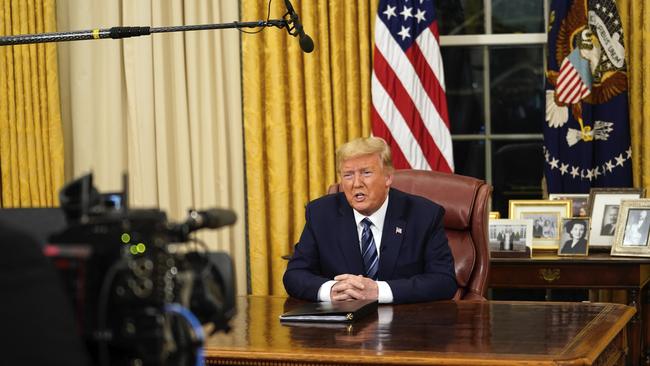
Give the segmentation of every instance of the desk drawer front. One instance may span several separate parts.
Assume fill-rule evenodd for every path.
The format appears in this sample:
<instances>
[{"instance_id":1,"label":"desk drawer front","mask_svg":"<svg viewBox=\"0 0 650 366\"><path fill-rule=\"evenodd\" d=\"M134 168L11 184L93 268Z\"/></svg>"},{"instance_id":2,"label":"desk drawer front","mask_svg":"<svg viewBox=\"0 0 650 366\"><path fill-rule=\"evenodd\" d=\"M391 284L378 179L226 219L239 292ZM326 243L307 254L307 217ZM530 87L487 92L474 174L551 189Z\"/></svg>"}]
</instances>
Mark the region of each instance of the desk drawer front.
<instances>
[{"instance_id":1,"label":"desk drawer front","mask_svg":"<svg viewBox=\"0 0 650 366\"><path fill-rule=\"evenodd\" d=\"M639 287L641 281L638 267L605 265L600 264L585 266L567 265L559 263L548 262L543 264L491 264L489 286L495 288L513 288L520 287L524 288L545 287L590 287L613 288Z\"/></svg>"}]
</instances>

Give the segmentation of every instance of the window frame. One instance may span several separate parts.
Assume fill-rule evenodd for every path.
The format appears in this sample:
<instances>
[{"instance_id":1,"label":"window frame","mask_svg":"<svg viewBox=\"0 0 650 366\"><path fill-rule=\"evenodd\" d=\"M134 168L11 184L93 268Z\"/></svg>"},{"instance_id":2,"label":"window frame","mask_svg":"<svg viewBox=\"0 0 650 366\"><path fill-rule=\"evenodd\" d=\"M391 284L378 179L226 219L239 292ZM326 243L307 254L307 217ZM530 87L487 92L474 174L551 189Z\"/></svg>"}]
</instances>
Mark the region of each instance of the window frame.
<instances>
[{"instance_id":1,"label":"window frame","mask_svg":"<svg viewBox=\"0 0 650 366\"><path fill-rule=\"evenodd\" d=\"M483 74L483 85L490 85L490 46L501 46L538 45L546 46L548 39L547 33L528 33L492 34L492 0L483 0L484 14L485 34L455 35L440 35L440 47L463 47L477 46L482 48L484 69ZM511 141L534 140L543 141L543 134L492 134L492 126L490 88L484 88L483 93L484 116L485 130L482 134L451 134L452 141L483 141L485 152L485 181L493 185L492 146L492 141ZM544 29L548 29L548 17L550 0L543 0ZM543 69L547 70L547 47L543 47Z\"/></svg>"}]
</instances>

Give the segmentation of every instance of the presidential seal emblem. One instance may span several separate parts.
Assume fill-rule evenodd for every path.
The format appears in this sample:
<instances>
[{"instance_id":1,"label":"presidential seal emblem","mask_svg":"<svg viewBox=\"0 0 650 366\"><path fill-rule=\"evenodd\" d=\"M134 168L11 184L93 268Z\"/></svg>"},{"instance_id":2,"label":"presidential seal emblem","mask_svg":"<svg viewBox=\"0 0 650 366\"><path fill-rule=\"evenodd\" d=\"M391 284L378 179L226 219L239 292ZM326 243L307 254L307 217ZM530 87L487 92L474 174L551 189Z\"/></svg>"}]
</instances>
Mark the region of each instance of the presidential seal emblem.
<instances>
[{"instance_id":1,"label":"presidential seal emblem","mask_svg":"<svg viewBox=\"0 0 650 366\"><path fill-rule=\"evenodd\" d=\"M624 42L622 26L614 0L576 0L559 26L555 54L559 70L547 70L547 79L552 88L546 91L546 120L550 128L558 128L564 126L569 120L570 112L578 126L568 126L566 136L567 146L572 146L580 142L590 142L596 140L608 140L615 127L614 121L592 120L583 115L583 103L594 104L602 104L627 90L627 83ZM556 14L551 13L552 21Z\"/></svg>"}]
</instances>

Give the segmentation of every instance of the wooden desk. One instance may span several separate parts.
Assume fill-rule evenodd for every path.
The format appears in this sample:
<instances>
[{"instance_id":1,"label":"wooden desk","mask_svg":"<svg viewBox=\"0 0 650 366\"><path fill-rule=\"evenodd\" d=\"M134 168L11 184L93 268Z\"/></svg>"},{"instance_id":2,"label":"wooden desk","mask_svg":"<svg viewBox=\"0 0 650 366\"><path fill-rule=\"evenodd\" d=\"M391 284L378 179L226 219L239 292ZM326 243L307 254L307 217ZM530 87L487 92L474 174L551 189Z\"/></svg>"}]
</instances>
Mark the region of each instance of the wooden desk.
<instances>
[{"instance_id":1,"label":"wooden desk","mask_svg":"<svg viewBox=\"0 0 650 366\"><path fill-rule=\"evenodd\" d=\"M650 337L648 333L650 316L648 307L643 305L648 301L648 283L650 279L650 258L636 258L614 257L604 253L596 253L585 257L559 257L554 254L536 255L532 258L492 258L488 283L489 288L537 288L552 289L556 288L575 289L623 289L628 291L629 305L635 307L637 311L630 324L629 338L631 355L634 364L650 364L650 351L648 341Z\"/></svg>"},{"instance_id":2,"label":"wooden desk","mask_svg":"<svg viewBox=\"0 0 650 366\"><path fill-rule=\"evenodd\" d=\"M626 325L634 313L634 308L625 305L596 303L494 302L449 301L403 305L380 305L378 313L349 326L341 325L317 325L289 326L279 323L278 316L296 302L279 297L249 297L240 299L237 315L231 323L233 330L228 334L217 334L206 340L206 365L342 365L346 364L377 365L428 365L443 364L466 365L590 365L594 364L605 365L622 364L626 350Z\"/></svg>"}]
</instances>

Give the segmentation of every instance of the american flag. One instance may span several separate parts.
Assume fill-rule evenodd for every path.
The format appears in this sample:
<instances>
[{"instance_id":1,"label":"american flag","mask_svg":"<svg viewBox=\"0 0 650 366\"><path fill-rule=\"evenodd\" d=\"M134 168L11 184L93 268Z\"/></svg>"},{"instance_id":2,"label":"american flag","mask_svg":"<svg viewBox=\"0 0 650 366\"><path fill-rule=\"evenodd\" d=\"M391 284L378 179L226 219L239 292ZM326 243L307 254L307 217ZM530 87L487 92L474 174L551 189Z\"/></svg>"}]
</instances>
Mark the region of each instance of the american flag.
<instances>
[{"instance_id":1,"label":"american flag","mask_svg":"<svg viewBox=\"0 0 650 366\"><path fill-rule=\"evenodd\" d=\"M447 107L442 59L440 53L438 28L433 0L380 0L375 29L374 69L372 79L372 127L373 135L384 138L392 148L394 167L454 172L452 144Z\"/></svg>"}]
</instances>

